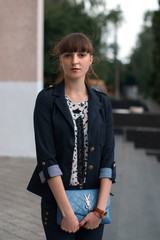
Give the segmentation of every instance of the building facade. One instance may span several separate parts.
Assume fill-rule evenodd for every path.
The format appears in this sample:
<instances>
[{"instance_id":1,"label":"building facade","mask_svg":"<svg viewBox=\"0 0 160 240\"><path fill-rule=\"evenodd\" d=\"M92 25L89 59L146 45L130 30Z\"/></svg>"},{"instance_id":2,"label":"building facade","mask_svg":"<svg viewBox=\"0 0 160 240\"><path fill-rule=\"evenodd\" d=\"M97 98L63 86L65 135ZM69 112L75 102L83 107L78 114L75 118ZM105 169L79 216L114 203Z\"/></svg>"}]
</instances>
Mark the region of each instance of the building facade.
<instances>
[{"instance_id":1,"label":"building facade","mask_svg":"<svg viewBox=\"0 0 160 240\"><path fill-rule=\"evenodd\" d=\"M37 94L43 87L43 14L44 4L43 0L16 0L12 1L8 0L0 0L0 80L0 156L33 157L35 156L35 149L33 127L33 110L35 101Z\"/></svg>"}]
</instances>

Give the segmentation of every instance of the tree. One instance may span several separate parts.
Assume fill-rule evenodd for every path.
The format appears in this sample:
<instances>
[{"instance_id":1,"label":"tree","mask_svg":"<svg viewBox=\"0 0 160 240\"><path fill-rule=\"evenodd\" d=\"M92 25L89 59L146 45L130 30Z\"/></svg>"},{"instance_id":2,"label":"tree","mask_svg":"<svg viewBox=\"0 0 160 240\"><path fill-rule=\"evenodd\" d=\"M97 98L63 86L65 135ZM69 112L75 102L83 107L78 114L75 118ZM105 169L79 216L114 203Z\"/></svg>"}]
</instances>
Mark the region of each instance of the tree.
<instances>
[{"instance_id":1,"label":"tree","mask_svg":"<svg viewBox=\"0 0 160 240\"><path fill-rule=\"evenodd\" d=\"M153 25L153 34L154 38L153 55L153 69L152 78L150 82L151 92L153 98L159 103L160 103L160 8L158 11L154 11L152 23ZM160 6L160 2L159 0L159 4Z\"/></svg>"},{"instance_id":2,"label":"tree","mask_svg":"<svg viewBox=\"0 0 160 240\"><path fill-rule=\"evenodd\" d=\"M130 59L130 63L128 67L128 73L133 81L134 78L134 83L137 83L138 86L140 91L146 96L150 95L150 87L151 75L153 67L153 37L152 22L153 12L149 11L145 13L144 20L144 25L142 31L138 36L138 38L136 46L132 51L132 53Z\"/></svg>"},{"instance_id":3,"label":"tree","mask_svg":"<svg viewBox=\"0 0 160 240\"><path fill-rule=\"evenodd\" d=\"M118 35L118 29L123 19L122 14L122 10L121 12L119 5L116 10L111 10L107 17L107 21L112 23L114 30L114 41L112 45L111 43L111 47L113 51L114 57L114 76L115 94L115 98L118 99L120 98L120 77L119 66L119 62L117 58L118 56L118 39L117 41Z\"/></svg>"}]
</instances>

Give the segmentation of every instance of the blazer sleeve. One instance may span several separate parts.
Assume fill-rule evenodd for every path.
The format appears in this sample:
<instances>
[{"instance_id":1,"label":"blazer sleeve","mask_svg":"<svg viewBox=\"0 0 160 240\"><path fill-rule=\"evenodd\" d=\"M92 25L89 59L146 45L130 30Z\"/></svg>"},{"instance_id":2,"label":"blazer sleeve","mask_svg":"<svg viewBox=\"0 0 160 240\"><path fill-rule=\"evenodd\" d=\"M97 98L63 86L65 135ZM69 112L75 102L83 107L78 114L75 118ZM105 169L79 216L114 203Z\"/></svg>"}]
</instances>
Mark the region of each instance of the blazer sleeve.
<instances>
[{"instance_id":1,"label":"blazer sleeve","mask_svg":"<svg viewBox=\"0 0 160 240\"><path fill-rule=\"evenodd\" d=\"M36 101L34 112L34 127L35 137L36 151L38 166L38 170L40 179L42 183L45 183L49 178L57 176L62 175L62 172L57 162L56 158L56 154L54 142L53 124L52 121L52 108L53 102L52 104L51 95L48 93L49 89L48 91L44 89L39 93L37 98Z\"/></svg>"},{"instance_id":2,"label":"blazer sleeve","mask_svg":"<svg viewBox=\"0 0 160 240\"><path fill-rule=\"evenodd\" d=\"M109 98L105 95L103 95L103 101L105 112L105 133L104 131L105 137L105 143L103 149L102 155L101 162L100 174L99 177L102 178L106 177L111 179L114 184L116 181L116 164L114 160L114 152L115 142L114 138L113 121L112 109L111 104Z\"/></svg>"}]
</instances>

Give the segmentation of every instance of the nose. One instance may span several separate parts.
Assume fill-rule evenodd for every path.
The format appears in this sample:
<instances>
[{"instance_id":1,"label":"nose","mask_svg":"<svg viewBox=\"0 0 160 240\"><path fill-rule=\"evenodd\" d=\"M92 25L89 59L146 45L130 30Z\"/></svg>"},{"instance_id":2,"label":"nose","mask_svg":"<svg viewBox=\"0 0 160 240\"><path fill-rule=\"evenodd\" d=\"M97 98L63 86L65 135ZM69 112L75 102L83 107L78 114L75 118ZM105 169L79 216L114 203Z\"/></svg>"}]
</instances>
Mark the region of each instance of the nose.
<instances>
[{"instance_id":1,"label":"nose","mask_svg":"<svg viewBox=\"0 0 160 240\"><path fill-rule=\"evenodd\" d=\"M76 53L73 53L72 58L72 64L75 65L78 63L78 57Z\"/></svg>"}]
</instances>

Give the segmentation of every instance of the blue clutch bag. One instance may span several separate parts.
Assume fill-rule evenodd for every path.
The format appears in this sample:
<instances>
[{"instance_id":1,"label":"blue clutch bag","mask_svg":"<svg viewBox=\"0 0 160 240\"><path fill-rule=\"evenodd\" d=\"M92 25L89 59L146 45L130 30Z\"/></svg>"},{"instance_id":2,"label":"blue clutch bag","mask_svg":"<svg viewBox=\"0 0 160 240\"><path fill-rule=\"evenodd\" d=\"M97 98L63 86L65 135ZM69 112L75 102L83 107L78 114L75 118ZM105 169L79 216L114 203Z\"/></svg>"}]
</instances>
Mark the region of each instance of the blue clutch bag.
<instances>
[{"instance_id":1,"label":"blue clutch bag","mask_svg":"<svg viewBox=\"0 0 160 240\"><path fill-rule=\"evenodd\" d=\"M66 193L71 206L79 222L81 222L85 216L97 206L99 191L98 189L86 189L82 190L66 190ZM109 194L106 210L107 210L107 214L105 218L102 219L101 224L107 224L111 223L110 204L110 196ZM57 208L57 224L60 225L61 225L62 218L63 218L60 210L58 206Z\"/></svg>"}]
</instances>

